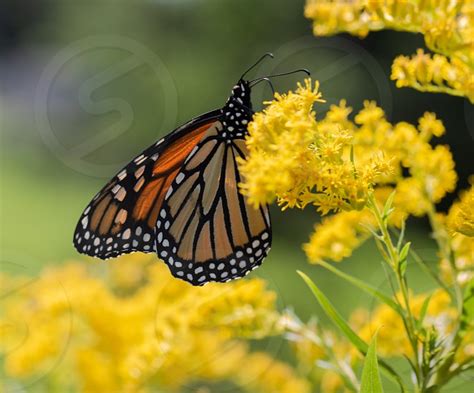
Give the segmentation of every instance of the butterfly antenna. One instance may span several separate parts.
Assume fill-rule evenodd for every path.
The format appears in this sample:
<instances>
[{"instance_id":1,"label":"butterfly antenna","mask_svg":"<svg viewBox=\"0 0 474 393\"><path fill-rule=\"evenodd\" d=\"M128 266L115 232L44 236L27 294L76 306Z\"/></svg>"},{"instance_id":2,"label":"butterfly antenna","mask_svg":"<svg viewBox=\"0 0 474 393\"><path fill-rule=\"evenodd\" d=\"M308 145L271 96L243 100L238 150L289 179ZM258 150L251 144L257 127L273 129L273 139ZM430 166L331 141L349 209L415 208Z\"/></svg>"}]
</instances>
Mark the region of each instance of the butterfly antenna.
<instances>
[{"instance_id":1,"label":"butterfly antenna","mask_svg":"<svg viewBox=\"0 0 474 393\"><path fill-rule=\"evenodd\" d=\"M245 71L240 78L241 81L246 75L249 72L253 69L259 64L267 57L274 58L274 56L272 53L268 52L267 52L258 59L255 64L254 64Z\"/></svg>"},{"instance_id":2,"label":"butterfly antenna","mask_svg":"<svg viewBox=\"0 0 474 393\"><path fill-rule=\"evenodd\" d=\"M301 72L305 73L309 76L311 75L310 71L306 69L299 69L291 71L282 73L281 73L270 75L264 77L258 78L249 82L251 83L251 86L253 86L257 83L263 80L270 78L285 76L290 75Z\"/></svg>"},{"instance_id":3,"label":"butterfly antenna","mask_svg":"<svg viewBox=\"0 0 474 393\"><path fill-rule=\"evenodd\" d=\"M269 84L272 91L273 97L275 94L275 90L273 84L269 78L265 77L261 78L254 83L249 85L250 87L251 88L263 81L265 81Z\"/></svg>"}]
</instances>

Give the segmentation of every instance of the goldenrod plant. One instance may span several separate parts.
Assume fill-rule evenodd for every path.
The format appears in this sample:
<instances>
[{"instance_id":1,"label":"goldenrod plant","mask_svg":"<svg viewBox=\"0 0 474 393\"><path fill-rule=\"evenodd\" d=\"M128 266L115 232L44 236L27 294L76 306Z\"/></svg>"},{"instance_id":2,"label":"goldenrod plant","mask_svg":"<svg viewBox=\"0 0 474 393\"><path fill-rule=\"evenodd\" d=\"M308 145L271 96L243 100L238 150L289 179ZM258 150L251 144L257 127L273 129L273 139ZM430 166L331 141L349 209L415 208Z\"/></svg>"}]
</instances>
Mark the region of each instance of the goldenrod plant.
<instances>
[{"instance_id":1,"label":"goldenrod plant","mask_svg":"<svg viewBox=\"0 0 474 393\"><path fill-rule=\"evenodd\" d=\"M313 30L315 35L322 36L345 32L364 38L371 31L387 29L423 34L427 48L434 53L427 53L422 49L418 49L416 54L409 56L399 56L393 61L391 78L396 81L397 87L411 87L424 92L439 92L466 97L474 103L474 4L469 0L429 0L425 1L419 0L306 0L305 16L313 20Z\"/></svg>"},{"instance_id":2,"label":"goldenrod plant","mask_svg":"<svg viewBox=\"0 0 474 393\"><path fill-rule=\"evenodd\" d=\"M310 393L310 383L299 376L292 367L273 358L267 352L251 350L246 340L263 338L281 333L280 316L275 308L276 296L261 279L241 280L226 285L212 284L201 288L192 286L172 277L165 265L144 254L134 254L122 257L112 264L108 274L100 274L82 261L71 261L59 267L45 269L35 281L30 277L0 276L2 288L6 289L6 299L0 321L5 372L2 391L31 386L41 391L56 392L74 391L95 392L177 392L206 383L230 382L244 391L253 392Z\"/></svg>"},{"instance_id":3,"label":"goldenrod plant","mask_svg":"<svg viewBox=\"0 0 474 393\"><path fill-rule=\"evenodd\" d=\"M294 315L289 315L287 327L299 358L324 392L355 391L382 391L377 387L366 390L368 376L359 378L357 371L363 358L369 351L368 343L377 330L381 370L405 392L439 392L453 378L474 368L474 254L472 189L463 192L446 215L437 210L437 205L447 193L454 191L457 179L453 158L448 146L436 144L434 140L445 132L444 124L432 113L424 113L416 125L403 122L392 124L386 118L383 110L373 102L364 102L364 108L352 118L352 110L344 101L332 106L324 118L319 120L313 107L323 101L317 84L308 79L293 92L277 94L261 113L256 114L249 128L251 134L248 138L249 156L240 162L244 178L242 190L255 205L276 201L283 208L313 206L324 216L304 248L310 262L324 267L352 285L369 294L381 302L370 315L366 310L355 310L350 322L346 322L319 288L306 274L300 273L327 314L339 328L342 335L323 329L315 323L304 324ZM392 292L387 294L369 283L344 273L332 264L350 256L354 250L370 237L376 242L386 269ZM411 216L427 216L438 248L439 265L437 271L416 253L405 233L407 219ZM429 293L416 293L411 287L407 268L408 260L418 263L438 285ZM408 376L398 373L390 364L389 358L404 358L411 369ZM367 359L366 364L376 364Z\"/></svg>"},{"instance_id":4,"label":"goldenrod plant","mask_svg":"<svg viewBox=\"0 0 474 393\"><path fill-rule=\"evenodd\" d=\"M357 114L343 98L322 117L319 113L323 99L318 82L307 79L293 91L276 94L248 125L248 157L239 161L242 178L240 189L253 206L275 203L285 209L315 209L321 216L303 249L311 266L297 273L303 278L296 291L313 295L333 325L321 324L318 319L303 320L294 310L277 308L278 295L264 278L248 278L223 284L213 283L198 288L172 277L165 264L146 254L129 254L103 264L86 259L67 261L61 265L45 267L35 278L1 273L0 280L3 298L0 314L1 391L166 393L195 392L302 393L381 392L385 390L422 393L442 393L450 382L474 370L474 176L445 213L438 207L443 198L456 191L458 177L450 148L437 139L449 131L435 113L420 111L417 123L391 122L377 102L365 101ZM313 20L316 36L347 32L363 37L373 30L392 29L424 34L428 55L421 49L413 56L396 58L391 73L398 86L410 86L422 91L446 93L474 99L473 3L468 1L437 1L307 0L306 16ZM375 306L355 308L346 319L311 277L321 268L374 299ZM341 268L357 248L369 240L377 245L374 267L380 260L386 273L387 288L349 274ZM428 222L436 249L435 264L418 253L406 227L421 216ZM411 265L416 265L433 283L431 290L414 286ZM281 357L266 349L274 339L286 346Z\"/></svg>"}]
</instances>

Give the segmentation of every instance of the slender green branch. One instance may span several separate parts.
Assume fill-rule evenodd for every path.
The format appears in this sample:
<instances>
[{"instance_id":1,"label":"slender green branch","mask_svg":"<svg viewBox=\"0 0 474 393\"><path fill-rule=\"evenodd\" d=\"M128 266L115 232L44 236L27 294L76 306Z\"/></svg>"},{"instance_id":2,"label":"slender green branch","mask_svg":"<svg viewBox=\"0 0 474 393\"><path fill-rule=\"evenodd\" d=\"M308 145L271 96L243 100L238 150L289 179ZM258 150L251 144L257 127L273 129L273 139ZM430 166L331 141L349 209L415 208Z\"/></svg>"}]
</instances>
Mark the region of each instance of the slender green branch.
<instances>
[{"instance_id":1,"label":"slender green branch","mask_svg":"<svg viewBox=\"0 0 474 393\"><path fill-rule=\"evenodd\" d=\"M414 362L415 368L415 372L417 379L417 383L421 384L421 376L420 359L418 359L418 349L415 325L415 320L412 313L410 305L409 294L406 280L401 273L400 264L400 255L391 238L388 227L386 223L386 217L383 217L373 195L369 196L369 207L375 218L383 239L382 242L390 259L390 265L394 271L399 289L402 295L405 310L407 314L407 318L402 318L406 333L414 354L416 362Z\"/></svg>"},{"instance_id":2,"label":"slender green branch","mask_svg":"<svg viewBox=\"0 0 474 393\"><path fill-rule=\"evenodd\" d=\"M461 287L457 279L457 270L450 240L443 228L441 228L436 216L437 213L433 204L428 211L428 216L433 233L433 236L438 245L442 258L448 261L454 278L452 285L454 289L457 312L457 318L455 328L453 329L450 355L445 358L439 368L435 376L435 380L437 384L447 383L441 381L448 381L451 377L452 371L450 370L455 358L455 354L461 343L462 339L460 335L462 311L463 307L463 296Z\"/></svg>"},{"instance_id":3,"label":"slender green branch","mask_svg":"<svg viewBox=\"0 0 474 393\"><path fill-rule=\"evenodd\" d=\"M410 248L409 253L413 259L427 275L428 275L452 297L451 291L447 285L439 276L421 257L414 249ZM392 228L389 230L396 235L399 236L399 234ZM399 249L401 248L402 244L400 244L396 247Z\"/></svg>"},{"instance_id":4,"label":"slender green branch","mask_svg":"<svg viewBox=\"0 0 474 393\"><path fill-rule=\"evenodd\" d=\"M456 304L458 311L458 315L460 316L462 312L463 297L461 288L460 287L455 276L457 271L449 239L443 237L439 235L444 231L440 228L436 218L436 209L432 206L428 211L428 216L433 232L433 236L438 245L442 258L446 259L449 263L454 276L453 287L455 292L456 300Z\"/></svg>"}]
</instances>

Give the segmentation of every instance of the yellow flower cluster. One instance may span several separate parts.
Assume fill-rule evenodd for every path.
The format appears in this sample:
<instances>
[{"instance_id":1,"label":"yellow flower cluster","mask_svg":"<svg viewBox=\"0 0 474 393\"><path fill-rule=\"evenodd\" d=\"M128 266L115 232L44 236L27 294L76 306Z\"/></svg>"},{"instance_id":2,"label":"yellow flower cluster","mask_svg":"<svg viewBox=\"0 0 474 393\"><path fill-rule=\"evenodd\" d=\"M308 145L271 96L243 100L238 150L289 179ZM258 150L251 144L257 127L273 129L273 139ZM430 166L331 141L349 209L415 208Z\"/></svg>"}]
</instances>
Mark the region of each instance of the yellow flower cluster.
<instances>
[{"instance_id":1,"label":"yellow flower cluster","mask_svg":"<svg viewBox=\"0 0 474 393\"><path fill-rule=\"evenodd\" d=\"M411 59L401 56L394 61L391 78L397 80L397 87L408 86L424 91L441 92L465 96L474 102L474 82L472 77L474 70L474 6L472 1L466 0L443 1L433 0L424 1L418 0L409 1L397 0L382 1L374 0L357 0L353 1L337 0L307 0L305 11L306 18L313 19L314 35L328 35L345 32L364 38L370 31L389 29L423 34L427 48L438 54L433 56L426 55L421 51Z\"/></svg>"},{"instance_id":2,"label":"yellow flower cluster","mask_svg":"<svg viewBox=\"0 0 474 393\"><path fill-rule=\"evenodd\" d=\"M350 256L353 250L357 248L367 238L370 233L364 225L372 225L373 221L371 215L365 210L360 211L353 211L343 212L323 218L322 223L316 225L308 243L303 247L306 254L311 262L317 262L321 260L327 259L338 262Z\"/></svg>"},{"instance_id":3,"label":"yellow flower cluster","mask_svg":"<svg viewBox=\"0 0 474 393\"><path fill-rule=\"evenodd\" d=\"M410 57L406 56L398 56L394 61L392 67L391 79L396 81L396 87L411 87L424 92L441 92L459 96L466 96L472 102L474 102L474 66L473 69L457 58L450 59L444 56L438 54L432 55L424 53L423 49L418 49L416 54Z\"/></svg>"},{"instance_id":4,"label":"yellow flower cluster","mask_svg":"<svg viewBox=\"0 0 474 393\"><path fill-rule=\"evenodd\" d=\"M321 102L321 95L318 91L318 83L313 87L310 79L306 79L305 85L299 84L296 91L281 95L276 93L274 98L262 112L256 114L249 126L250 135L247 139L249 154L247 160L240 160L240 168L243 178L242 191L254 205L269 203L276 198L283 207L303 207L309 204L315 205L322 214L339 210L361 209L366 203L368 195L377 179L391 171L389 163L383 156L376 154L366 156L363 163L355 162L350 153L354 135L335 123L330 126L319 124L312 109L315 102Z\"/></svg>"},{"instance_id":5,"label":"yellow flower cluster","mask_svg":"<svg viewBox=\"0 0 474 393\"><path fill-rule=\"evenodd\" d=\"M442 257L440 261L440 267L446 281L451 283L455 279L461 286L465 286L474 279L474 237L469 237L459 233L455 233L451 239L450 244L452 251L452 258L455 270L453 272L453 267L446 257Z\"/></svg>"},{"instance_id":6,"label":"yellow flower cluster","mask_svg":"<svg viewBox=\"0 0 474 393\"><path fill-rule=\"evenodd\" d=\"M455 188L457 177L454 167L454 162L448 147L440 145L434 147L429 143L434 136L439 137L446 132L442 123L434 114L426 112L420 119L417 126L404 122L393 124L387 121L383 110L373 102L364 101L364 108L356 115L353 122L349 118L352 109L343 101L338 105L332 105L325 118L319 122L321 129L332 129L343 126L352 138L352 148L356 163L359 167L368 164L373 156L379 154L390 162L392 171L384 171L383 176L379 176L374 183L374 195L377 202L382 206L390 195L395 191L394 206L390 219L392 225L399 226L409 215L422 216L428 213L448 192L452 192ZM374 216L366 209L361 211L340 212L330 217L324 217L321 223L317 224L309 243L305 245L305 250L310 260L314 262L323 259L338 261L351 255L353 249L360 245L370 234L370 229L375 227ZM318 171L318 167L306 169Z\"/></svg>"},{"instance_id":7,"label":"yellow flower cluster","mask_svg":"<svg viewBox=\"0 0 474 393\"><path fill-rule=\"evenodd\" d=\"M441 214L437 214L435 220L437 232L437 237L442 239L448 245L448 252L440 252L440 267L444 280L451 285L455 280L460 286L465 286L474 279L474 187L472 186L469 190L460 193L460 200L452 205L447 215Z\"/></svg>"},{"instance_id":8,"label":"yellow flower cluster","mask_svg":"<svg viewBox=\"0 0 474 393\"><path fill-rule=\"evenodd\" d=\"M164 264L154 262L152 258L143 254L134 254L123 257L107 266L109 274L90 272L83 263L72 262L59 267L46 269L37 279L1 276L0 281L8 296L4 299L0 322L6 376L13 386L37 377L48 386L48 391L74 391L135 392L160 391L177 392L189 385L204 387L220 381L228 381L249 392L265 392L270 385L272 393L310 392L308 383L297 376L294 370L263 352L252 352L244 339L265 337L280 333L277 322L279 315L275 308L275 294L267 289L265 282L259 279L241 280L225 285L211 284L201 289L172 278Z\"/></svg>"},{"instance_id":9,"label":"yellow flower cluster","mask_svg":"<svg viewBox=\"0 0 474 393\"><path fill-rule=\"evenodd\" d=\"M448 227L453 233L457 233L474 238L474 185L471 185L470 189L461 193L459 202L454 203L449 212L448 217ZM474 181L474 176L472 180Z\"/></svg>"}]
</instances>

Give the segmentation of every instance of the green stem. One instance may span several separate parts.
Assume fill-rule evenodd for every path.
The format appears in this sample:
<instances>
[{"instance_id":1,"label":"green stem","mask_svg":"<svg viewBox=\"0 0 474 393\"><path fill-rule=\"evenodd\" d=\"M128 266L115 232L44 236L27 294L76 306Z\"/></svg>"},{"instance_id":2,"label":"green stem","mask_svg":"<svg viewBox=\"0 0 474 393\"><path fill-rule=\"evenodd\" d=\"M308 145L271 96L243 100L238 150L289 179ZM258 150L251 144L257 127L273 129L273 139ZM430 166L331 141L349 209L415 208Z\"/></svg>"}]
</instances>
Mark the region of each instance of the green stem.
<instances>
[{"instance_id":1,"label":"green stem","mask_svg":"<svg viewBox=\"0 0 474 393\"><path fill-rule=\"evenodd\" d=\"M409 253L413 259L427 275L428 275L441 287L452 297L453 296L449 288L438 275L437 272L432 269L420 256L416 251L410 248ZM392 233L399 235L394 229L391 229ZM401 245L397 248L401 250Z\"/></svg>"},{"instance_id":2,"label":"green stem","mask_svg":"<svg viewBox=\"0 0 474 393\"><path fill-rule=\"evenodd\" d=\"M439 226L436 219L436 212L433 206L429 209L427 214L433 231L434 238L437 243L441 253L441 257L445 259L449 262L454 278L453 283L456 299L456 305L458 310L458 314L460 317L462 313L463 301L463 296L462 291L456 278L456 274L457 270L449 239L441 237L443 230Z\"/></svg>"},{"instance_id":3,"label":"green stem","mask_svg":"<svg viewBox=\"0 0 474 393\"><path fill-rule=\"evenodd\" d=\"M434 377L434 383L441 386L451 379L453 371L450 371L451 367L454 362L456 353L458 348L461 343L462 339L460 335L461 322L463 303L463 297L462 290L457 280L457 270L450 240L446 233L439 225L436 216L437 212L432 205L427 214L433 231L433 236L438 245L442 258L448 261L453 275L453 286L455 294L457 313L457 318L456 325L452 334L453 338L449 354L443 361L439 367Z\"/></svg>"},{"instance_id":4,"label":"green stem","mask_svg":"<svg viewBox=\"0 0 474 393\"><path fill-rule=\"evenodd\" d=\"M416 361L413 363L415 367L414 371L417 377L417 383L422 384L420 364L418 357L418 350L415 326L415 321L410 306L409 294L406 281L402 275L400 269L400 260L398 251L391 239L388 227L378 207L373 194L369 198L369 207L376 219L377 223L382 235L382 240L390 260L390 267L394 270L398 286L402 295L405 309L407 313L407 318L402 318L407 336L411 345Z\"/></svg>"}]
</instances>

